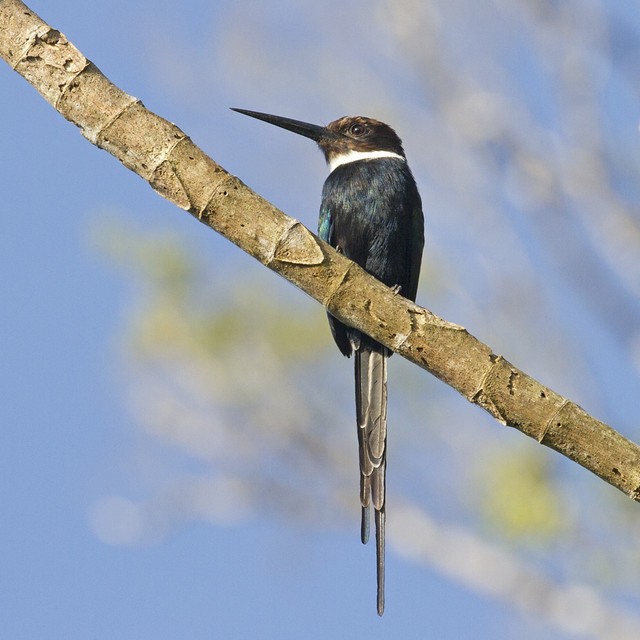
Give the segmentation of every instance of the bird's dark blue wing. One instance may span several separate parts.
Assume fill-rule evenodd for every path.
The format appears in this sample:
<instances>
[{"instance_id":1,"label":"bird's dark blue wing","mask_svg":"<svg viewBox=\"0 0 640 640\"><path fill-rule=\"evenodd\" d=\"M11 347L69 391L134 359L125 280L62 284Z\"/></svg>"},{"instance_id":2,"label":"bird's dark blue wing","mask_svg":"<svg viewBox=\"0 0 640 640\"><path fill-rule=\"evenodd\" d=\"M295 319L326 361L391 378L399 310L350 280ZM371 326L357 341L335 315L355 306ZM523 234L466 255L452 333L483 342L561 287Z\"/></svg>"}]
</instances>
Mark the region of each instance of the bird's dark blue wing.
<instances>
[{"instance_id":1,"label":"bird's dark blue wing","mask_svg":"<svg viewBox=\"0 0 640 640\"><path fill-rule=\"evenodd\" d=\"M318 225L318 234L321 239L328 243L333 245L331 240L332 224L332 220L331 211L324 206L321 207Z\"/></svg>"},{"instance_id":2,"label":"bird's dark blue wing","mask_svg":"<svg viewBox=\"0 0 640 640\"><path fill-rule=\"evenodd\" d=\"M340 249L333 239L333 221L336 211L330 206L325 206L324 198L320 212L318 228L318 234L320 238L335 248ZM352 345L350 339L349 332L346 326L334 318L331 314L327 314L330 327L334 340L342 353L349 358L352 353Z\"/></svg>"}]
</instances>

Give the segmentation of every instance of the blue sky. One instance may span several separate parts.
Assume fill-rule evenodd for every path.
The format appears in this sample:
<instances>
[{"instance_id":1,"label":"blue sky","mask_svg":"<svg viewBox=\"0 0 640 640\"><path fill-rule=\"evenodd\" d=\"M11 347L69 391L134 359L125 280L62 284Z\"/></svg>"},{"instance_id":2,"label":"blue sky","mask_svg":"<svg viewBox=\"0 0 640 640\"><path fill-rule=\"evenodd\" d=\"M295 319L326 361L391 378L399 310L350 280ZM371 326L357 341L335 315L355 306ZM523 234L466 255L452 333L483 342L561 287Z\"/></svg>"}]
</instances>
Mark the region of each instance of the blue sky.
<instances>
[{"instance_id":1,"label":"blue sky","mask_svg":"<svg viewBox=\"0 0 640 640\"><path fill-rule=\"evenodd\" d=\"M434 301L436 312L466 327L524 369L637 440L638 352L637 318L640 314L632 241L638 219L638 83L628 79L629 58L640 50L640 19L614 2L588 2L575 29L593 39L595 80L562 91L561 69L539 55L540 42L567 67L584 62L585 40L562 50L561 20L546 26L509 3L429 3L387 16L387 3L346 3L337 15L309 4L282 0L255 8L248 2L58 2L54 8L39 0L29 6L62 32L116 84L180 127L219 162L288 213L313 228L325 169L321 155L307 143L228 111L231 105L267 111L319 123L356 111L394 122L403 138L427 207L427 269L420 299ZM123 364L122 339L137 303L138 288L97 249L94 235L103 220L120 219L140 230L168 230L225 279L254 279L302 314L321 310L225 241L156 195L148 185L86 140L7 65L0 66L3 218L0 240L0 381L3 392L0 407L0 628L5 638L203 638L260 636L266 638L386 637L423 638L576 638L543 616L535 616L390 548L385 617L375 616L373 548L363 549L357 534L357 511L348 523L314 527L262 508L244 520L223 525L189 518L142 546L106 544L92 523L96 507L109 495L143 502L166 463L174 475L201 465L145 429L129 402L131 378ZM451 425L473 424L459 448L521 446L522 435L495 430L495 423L435 381L394 359L392 370L408 385L404 393L428 395L436 450L449 452ZM428 462L440 473L432 479L409 444L416 434L400 428L396 442L407 468L426 475L414 481L397 470L397 484L415 498L424 484L434 486L424 502L431 512L497 542L466 508L461 487L478 481L466 462L447 478L448 457ZM606 577L554 568L551 554L529 549L522 556L561 582L579 581L631 612L638 606L638 581L612 586ZM625 500L574 466L544 452L558 467L572 511ZM607 170L607 190L575 196L589 181L575 168L589 150ZM426 73L412 56L412 10L433 46ZM329 363L337 387L349 388L350 364L335 356ZM541 158L550 147L562 193L553 192ZM448 88L447 64L461 73L455 90ZM602 145L590 139L594 122L607 137ZM592 208L596 199L609 217L603 222ZM503 132L500 125L505 103L511 105ZM606 18L600 31L592 26L600 14ZM336 401L351 409L347 391ZM319 509L327 519L331 503ZM639 515L630 513L631 531Z\"/></svg>"}]
</instances>

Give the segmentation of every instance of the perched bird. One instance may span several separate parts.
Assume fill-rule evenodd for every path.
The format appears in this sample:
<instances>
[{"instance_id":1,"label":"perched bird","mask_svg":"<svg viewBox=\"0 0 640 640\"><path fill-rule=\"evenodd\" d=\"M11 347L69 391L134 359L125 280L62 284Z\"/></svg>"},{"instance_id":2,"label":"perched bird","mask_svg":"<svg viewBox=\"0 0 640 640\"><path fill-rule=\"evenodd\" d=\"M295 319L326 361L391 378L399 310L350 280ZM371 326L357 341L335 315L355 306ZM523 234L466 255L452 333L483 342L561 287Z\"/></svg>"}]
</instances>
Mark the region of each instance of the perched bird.
<instances>
[{"instance_id":1,"label":"perched bird","mask_svg":"<svg viewBox=\"0 0 640 640\"><path fill-rule=\"evenodd\" d=\"M424 227L421 200L412 174L407 164L401 140L391 127L375 119L359 116L341 118L324 127L291 119L243 109L232 109L314 140L324 153L330 173L324 184L319 219L319 236L372 275L410 300L415 301L424 242ZM361 539L365 544L369 537L369 505L373 504L375 515L377 563L377 609L380 616L384 610L385 493L387 421L387 361L391 351L360 331L347 326L329 314L329 322L334 339L341 352L349 358L354 353L356 407L360 463Z\"/></svg>"}]
</instances>

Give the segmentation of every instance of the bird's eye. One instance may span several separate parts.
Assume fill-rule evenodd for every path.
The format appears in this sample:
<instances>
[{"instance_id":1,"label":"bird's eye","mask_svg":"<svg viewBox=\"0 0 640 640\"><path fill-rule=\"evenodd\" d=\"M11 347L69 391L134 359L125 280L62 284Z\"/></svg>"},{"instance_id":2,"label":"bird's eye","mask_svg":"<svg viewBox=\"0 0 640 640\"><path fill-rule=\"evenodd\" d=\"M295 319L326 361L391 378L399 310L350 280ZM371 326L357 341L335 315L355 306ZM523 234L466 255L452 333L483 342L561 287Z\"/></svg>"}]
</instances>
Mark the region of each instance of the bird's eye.
<instances>
[{"instance_id":1,"label":"bird's eye","mask_svg":"<svg viewBox=\"0 0 640 640\"><path fill-rule=\"evenodd\" d=\"M365 126L361 124L354 124L349 127L349 133L354 136L360 136L366 133L367 130Z\"/></svg>"}]
</instances>

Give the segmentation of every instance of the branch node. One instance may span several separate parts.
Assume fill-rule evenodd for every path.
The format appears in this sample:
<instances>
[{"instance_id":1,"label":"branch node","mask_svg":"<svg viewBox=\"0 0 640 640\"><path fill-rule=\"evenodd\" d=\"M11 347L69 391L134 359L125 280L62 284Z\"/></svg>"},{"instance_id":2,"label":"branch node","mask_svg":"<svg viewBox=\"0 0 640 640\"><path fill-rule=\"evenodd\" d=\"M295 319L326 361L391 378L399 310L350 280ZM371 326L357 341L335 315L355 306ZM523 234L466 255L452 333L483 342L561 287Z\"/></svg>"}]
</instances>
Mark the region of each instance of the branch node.
<instances>
[{"instance_id":1,"label":"branch node","mask_svg":"<svg viewBox=\"0 0 640 640\"><path fill-rule=\"evenodd\" d=\"M267 267L275 260L286 263L304 265L317 265L322 263L324 259L324 255L312 233L296 219L290 218L289 223L275 244L274 249L267 263Z\"/></svg>"},{"instance_id":2,"label":"branch node","mask_svg":"<svg viewBox=\"0 0 640 640\"><path fill-rule=\"evenodd\" d=\"M92 133L85 131L84 133L89 141L98 146L102 146L99 141L99 140L103 133L127 111L132 106L141 102L139 98L125 94L127 99L127 100L120 110L115 113L100 129Z\"/></svg>"},{"instance_id":3,"label":"branch node","mask_svg":"<svg viewBox=\"0 0 640 640\"><path fill-rule=\"evenodd\" d=\"M396 335L393 350L396 352L400 351L411 337L415 333L423 326L427 323L425 319L429 312L426 310L419 307L414 303L414 308L410 308L407 310L410 320L410 327L408 332L403 334L400 333Z\"/></svg>"},{"instance_id":4,"label":"branch node","mask_svg":"<svg viewBox=\"0 0 640 640\"><path fill-rule=\"evenodd\" d=\"M545 438L551 427L552 423L556 421L563 410L571 403L568 399L564 399L562 403L547 422L541 432L537 438L538 442L542 444Z\"/></svg>"},{"instance_id":5,"label":"branch node","mask_svg":"<svg viewBox=\"0 0 640 640\"><path fill-rule=\"evenodd\" d=\"M55 101L54 106L56 110L60 111L60 102L65 95L67 91L77 77L85 71L91 64L89 60L85 58L85 62L84 66L75 73L67 80L64 86L61 90L58 96ZM95 140L89 140L92 142L95 144Z\"/></svg>"},{"instance_id":6,"label":"branch node","mask_svg":"<svg viewBox=\"0 0 640 640\"><path fill-rule=\"evenodd\" d=\"M490 363L478 386L469 399L472 402L477 404L485 389L491 375L496 368L496 365L500 362L504 360L504 356L492 354L490 356Z\"/></svg>"},{"instance_id":7,"label":"branch node","mask_svg":"<svg viewBox=\"0 0 640 640\"><path fill-rule=\"evenodd\" d=\"M17 67L27 56L30 50L38 40L44 38L53 29L48 25L45 24L34 27L30 32L20 53L17 57L15 62L11 64L11 68L15 71Z\"/></svg>"},{"instance_id":8,"label":"branch node","mask_svg":"<svg viewBox=\"0 0 640 640\"><path fill-rule=\"evenodd\" d=\"M205 201L205 204L197 212L197 217L201 222L205 211L207 210L216 196L221 190L228 181L235 179L235 177L225 171L226 175L214 186L210 194Z\"/></svg>"},{"instance_id":9,"label":"branch node","mask_svg":"<svg viewBox=\"0 0 640 640\"><path fill-rule=\"evenodd\" d=\"M339 292L343 284L348 278L352 270L359 267L353 261L349 261L347 268L343 273L338 283L331 290L326 298L323 302L324 308L330 309L334 299Z\"/></svg>"},{"instance_id":10,"label":"branch node","mask_svg":"<svg viewBox=\"0 0 640 640\"><path fill-rule=\"evenodd\" d=\"M507 425L508 422L489 394L485 390L494 371L496 372L498 363L506 362L505 358L500 355L496 355L492 353L489 357L490 363L478 386L468 399L473 403L481 407L487 411L497 420L503 425Z\"/></svg>"}]
</instances>

